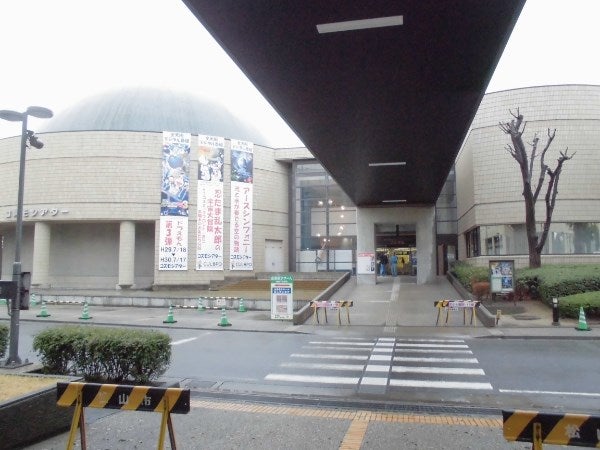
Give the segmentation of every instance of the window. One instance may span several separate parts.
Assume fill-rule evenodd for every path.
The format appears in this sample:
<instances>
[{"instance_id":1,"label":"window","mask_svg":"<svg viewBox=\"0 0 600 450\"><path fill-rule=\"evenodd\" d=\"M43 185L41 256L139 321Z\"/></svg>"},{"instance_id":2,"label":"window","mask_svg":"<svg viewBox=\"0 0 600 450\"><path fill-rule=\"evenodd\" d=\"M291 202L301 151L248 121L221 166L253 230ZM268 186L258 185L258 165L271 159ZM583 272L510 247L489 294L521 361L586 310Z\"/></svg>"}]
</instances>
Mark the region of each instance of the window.
<instances>
[{"instance_id":1,"label":"window","mask_svg":"<svg viewBox=\"0 0 600 450\"><path fill-rule=\"evenodd\" d=\"M465 233L466 248L467 252L467 257L473 257L480 256L480 250L479 231L480 233L479 227L477 227Z\"/></svg>"}]
</instances>

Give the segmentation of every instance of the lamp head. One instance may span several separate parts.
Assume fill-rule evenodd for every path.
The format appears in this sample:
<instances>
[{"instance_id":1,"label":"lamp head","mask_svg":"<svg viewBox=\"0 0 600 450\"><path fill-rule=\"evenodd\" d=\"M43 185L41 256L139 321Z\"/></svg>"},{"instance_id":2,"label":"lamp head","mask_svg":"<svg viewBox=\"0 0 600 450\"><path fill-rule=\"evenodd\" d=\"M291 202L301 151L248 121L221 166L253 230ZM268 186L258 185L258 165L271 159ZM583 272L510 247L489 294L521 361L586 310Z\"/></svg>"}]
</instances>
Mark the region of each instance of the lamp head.
<instances>
[{"instance_id":1,"label":"lamp head","mask_svg":"<svg viewBox=\"0 0 600 450\"><path fill-rule=\"evenodd\" d=\"M43 118L45 119L53 117L53 112L49 109L44 107L36 106L29 106L26 111L25 114L35 117L39 118Z\"/></svg>"},{"instance_id":2,"label":"lamp head","mask_svg":"<svg viewBox=\"0 0 600 450\"><path fill-rule=\"evenodd\" d=\"M27 132L29 144L37 149L41 149L44 145L43 142L39 141L37 137L35 135L33 131L29 130L27 130Z\"/></svg>"},{"instance_id":3,"label":"lamp head","mask_svg":"<svg viewBox=\"0 0 600 450\"><path fill-rule=\"evenodd\" d=\"M0 110L0 118L8 121L19 122L23 120L23 113L11 110Z\"/></svg>"}]
</instances>

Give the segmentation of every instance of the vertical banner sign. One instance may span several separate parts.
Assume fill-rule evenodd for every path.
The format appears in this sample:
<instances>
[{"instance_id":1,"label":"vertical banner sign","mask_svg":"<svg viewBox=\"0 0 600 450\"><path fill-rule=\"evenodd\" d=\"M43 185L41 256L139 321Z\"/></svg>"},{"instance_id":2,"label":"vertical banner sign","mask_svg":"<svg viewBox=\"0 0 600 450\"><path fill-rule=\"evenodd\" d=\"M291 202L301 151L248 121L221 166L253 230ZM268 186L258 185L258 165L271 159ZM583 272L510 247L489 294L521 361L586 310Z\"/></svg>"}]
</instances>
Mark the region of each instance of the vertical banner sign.
<instances>
[{"instance_id":1,"label":"vertical banner sign","mask_svg":"<svg viewBox=\"0 0 600 450\"><path fill-rule=\"evenodd\" d=\"M252 219L253 199L253 143L231 139L231 206L230 229L230 270L253 270L253 223Z\"/></svg>"},{"instance_id":2,"label":"vertical banner sign","mask_svg":"<svg viewBox=\"0 0 600 450\"><path fill-rule=\"evenodd\" d=\"M188 264L188 215L189 193L189 170L191 133L163 132L161 205L160 210L159 251L159 270L187 270Z\"/></svg>"},{"instance_id":3,"label":"vertical banner sign","mask_svg":"<svg viewBox=\"0 0 600 450\"><path fill-rule=\"evenodd\" d=\"M289 275L284 276L271 276L271 319L276 319L293 320L293 277Z\"/></svg>"},{"instance_id":4,"label":"vertical banner sign","mask_svg":"<svg viewBox=\"0 0 600 450\"><path fill-rule=\"evenodd\" d=\"M224 137L198 135L198 197L197 220L197 251L196 270L224 270L223 255L223 197Z\"/></svg>"}]
</instances>

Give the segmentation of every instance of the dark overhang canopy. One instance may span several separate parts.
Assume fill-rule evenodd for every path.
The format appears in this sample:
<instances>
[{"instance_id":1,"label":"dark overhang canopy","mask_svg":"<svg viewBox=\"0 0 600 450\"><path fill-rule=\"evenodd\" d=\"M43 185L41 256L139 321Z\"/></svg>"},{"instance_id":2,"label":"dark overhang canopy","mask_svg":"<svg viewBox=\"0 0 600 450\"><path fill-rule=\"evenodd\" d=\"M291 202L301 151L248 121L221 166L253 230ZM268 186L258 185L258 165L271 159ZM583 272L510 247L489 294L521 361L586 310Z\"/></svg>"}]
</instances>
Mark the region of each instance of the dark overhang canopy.
<instances>
[{"instance_id":1,"label":"dark overhang canopy","mask_svg":"<svg viewBox=\"0 0 600 450\"><path fill-rule=\"evenodd\" d=\"M396 202L406 204L434 204L476 111L525 0L347 0L315 1L283 0L276 2L261 0L183 0L186 4L358 206L380 206Z\"/></svg>"}]
</instances>

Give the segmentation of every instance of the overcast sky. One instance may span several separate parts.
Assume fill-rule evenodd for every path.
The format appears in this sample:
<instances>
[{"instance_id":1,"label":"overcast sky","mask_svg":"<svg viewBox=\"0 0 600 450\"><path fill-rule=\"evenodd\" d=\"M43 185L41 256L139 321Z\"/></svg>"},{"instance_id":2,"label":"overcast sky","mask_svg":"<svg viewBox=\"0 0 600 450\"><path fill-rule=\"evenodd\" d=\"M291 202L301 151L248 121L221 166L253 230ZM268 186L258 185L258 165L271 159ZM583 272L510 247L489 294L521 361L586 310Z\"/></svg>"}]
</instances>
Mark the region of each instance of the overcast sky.
<instances>
[{"instance_id":1,"label":"overcast sky","mask_svg":"<svg viewBox=\"0 0 600 450\"><path fill-rule=\"evenodd\" d=\"M231 110L241 117L251 119L259 129L281 147L298 145L299 141L236 66L225 54L180 0L3 0L0 4L0 62L0 109L24 110L29 105L45 106L57 113L81 99L117 87L141 85L181 89L193 93L223 100ZM528 0L488 88L488 92L535 85L577 83L600 85L600 25L600 0ZM20 135L20 125L0 120L0 137ZM34 130L41 119L31 118L29 127Z\"/></svg>"}]
</instances>

